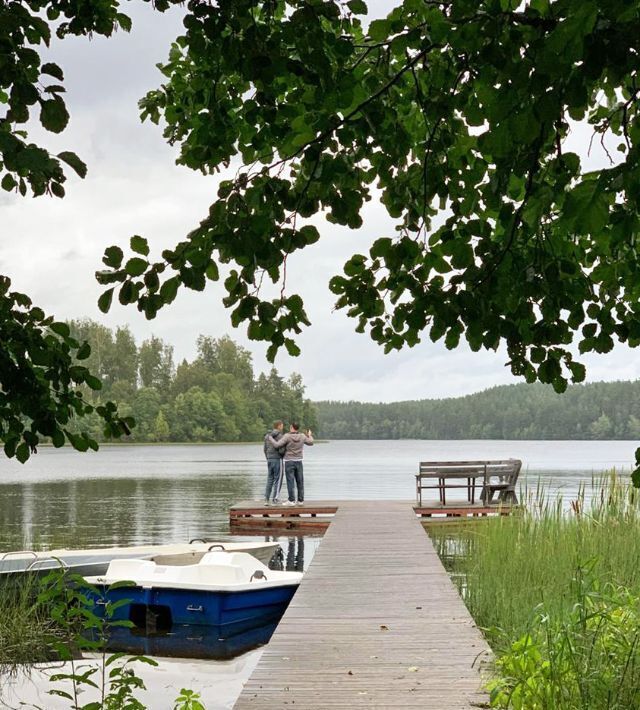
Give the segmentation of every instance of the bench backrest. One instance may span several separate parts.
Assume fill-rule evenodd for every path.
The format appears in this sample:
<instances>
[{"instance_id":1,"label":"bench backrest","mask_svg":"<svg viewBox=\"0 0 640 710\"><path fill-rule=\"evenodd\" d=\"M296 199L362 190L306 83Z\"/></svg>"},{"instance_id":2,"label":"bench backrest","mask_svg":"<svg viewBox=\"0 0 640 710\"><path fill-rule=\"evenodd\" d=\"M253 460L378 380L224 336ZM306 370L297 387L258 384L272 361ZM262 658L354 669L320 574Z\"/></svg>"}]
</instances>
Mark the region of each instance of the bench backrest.
<instances>
[{"instance_id":1,"label":"bench backrest","mask_svg":"<svg viewBox=\"0 0 640 710\"><path fill-rule=\"evenodd\" d=\"M485 473L490 476L499 476L507 480L510 485L514 485L517 480L522 463L519 459L508 459L504 460L448 461L441 462L434 461L420 462L418 477L430 477L441 476L446 479L448 473L457 475L469 473L469 475Z\"/></svg>"}]
</instances>

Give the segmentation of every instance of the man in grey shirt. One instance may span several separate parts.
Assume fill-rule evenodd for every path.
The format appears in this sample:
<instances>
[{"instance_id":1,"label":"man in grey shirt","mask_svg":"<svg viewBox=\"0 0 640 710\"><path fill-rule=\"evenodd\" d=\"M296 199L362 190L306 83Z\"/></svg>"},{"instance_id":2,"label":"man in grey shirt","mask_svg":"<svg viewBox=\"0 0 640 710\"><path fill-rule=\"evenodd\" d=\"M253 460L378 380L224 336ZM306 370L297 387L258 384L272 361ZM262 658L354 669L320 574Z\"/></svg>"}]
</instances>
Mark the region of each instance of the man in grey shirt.
<instances>
[{"instance_id":1,"label":"man in grey shirt","mask_svg":"<svg viewBox=\"0 0 640 710\"><path fill-rule=\"evenodd\" d=\"M314 441L311 430L307 430L306 434L299 431L299 424L293 422L290 426L290 431L278 440L269 436L269 442L276 450L285 447L284 462L288 494L288 501L283 504L291 506L296 504L296 488L297 490L297 505L303 505L304 497L303 458L304 445L313 445Z\"/></svg>"},{"instance_id":2,"label":"man in grey shirt","mask_svg":"<svg viewBox=\"0 0 640 710\"><path fill-rule=\"evenodd\" d=\"M276 420L273 425L273 429L265 435L263 448L267 464L267 481L265 493L265 505L276 504L281 486L283 466L282 459L284 452L280 449L275 448L274 444L282 438L284 425L282 420Z\"/></svg>"}]
</instances>

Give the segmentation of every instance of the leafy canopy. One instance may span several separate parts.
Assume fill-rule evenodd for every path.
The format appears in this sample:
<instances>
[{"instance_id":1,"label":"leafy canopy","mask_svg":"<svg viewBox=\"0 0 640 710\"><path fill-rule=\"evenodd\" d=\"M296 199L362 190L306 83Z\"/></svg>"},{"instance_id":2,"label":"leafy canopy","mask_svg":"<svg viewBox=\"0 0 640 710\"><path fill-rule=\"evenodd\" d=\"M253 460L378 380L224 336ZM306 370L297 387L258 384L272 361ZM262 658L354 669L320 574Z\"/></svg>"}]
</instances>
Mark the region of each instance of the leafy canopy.
<instances>
[{"instance_id":1,"label":"leafy canopy","mask_svg":"<svg viewBox=\"0 0 640 710\"><path fill-rule=\"evenodd\" d=\"M275 282L283 279L288 255L320 239L319 230L306 220L321 213L331 222L358 229L365 200L378 199L397 222L397 235L377 238L366 253L354 255L330 284L341 307L387 351L416 344L424 332L453 349L464 336L472 349L506 347L513 374L552 384L559 391L585 378L584 366L574 360L569 346L577 341L581 352L607 352L617 341L640 344L640 275L637 249L639 182L638 58L640 2L617 0L403 0L385 18L363 25L366 2L329 0L222 0L216 3L192 2L184 22L185 34L177 39L162 70L166 82L141 101L142 117L163 124L166 140L180 147L178 163L209 174L243 161L234 178L223 181L208 214L186 238L153 262L145 240L136 236L131 259L115 246L108 250L98 280L109 286L100 304L106 310L117 287L120 303L135 303L150 319L184 287L200 290L219 277L219 264L233 265L225 282L234 325L246 323L249 337L269 342L271 359L281 345L297 355L294 336L308 321L301 297L284 293L270 301L258 288L265 274ZM602 169L584 172L581 157L563 147L574 121L588 121L597 140L615 138L618 158Z\"/></svg>"},{"instance_id":2,"label":"leafy canopy","mask_svg":"<svg viewBox=\"0 0 640 710\"><path fill-rule=\"evenodd\" d=\"M61 133L66 127L70 117L64 101L63 70L57 63L43 61L40 52L50 44L54 28L58 39L71 35L111 35L117 28L130 29L130 18L119 12L117 0L56 0L0 2L0 186L4 191L34 196L49 195L61 198L65 193L66 169L70 168L83 179L88 168L74 152L66 151L53 155L46 148L29 141L26 124L36 118L47 132ZM24 294L12 291L9 276L0 276L0 438L6 455L25 462L43 437L49 437L57 448L68 441L77 449L98 448L95 439L85 433L79 433L72 420L96 412L101 419L108 437L128 433L133 420L118 415L116 406L110 402L93 407L82 392L101 389L101 382L81 363L90 356L90 346L71 337L68 326L47 315ZM156 2L159 9L167 9L168 0Z\"/></svg>"}]
</instances>

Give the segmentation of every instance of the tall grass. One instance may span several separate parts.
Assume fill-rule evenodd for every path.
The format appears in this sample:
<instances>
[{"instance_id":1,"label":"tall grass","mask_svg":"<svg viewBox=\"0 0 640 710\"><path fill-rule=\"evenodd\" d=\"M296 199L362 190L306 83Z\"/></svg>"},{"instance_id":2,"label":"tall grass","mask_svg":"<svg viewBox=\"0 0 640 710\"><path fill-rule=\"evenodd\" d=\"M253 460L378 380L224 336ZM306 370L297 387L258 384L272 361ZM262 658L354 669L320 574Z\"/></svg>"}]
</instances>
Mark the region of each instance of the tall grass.
<instances>
[{"instance_id":1,"label":"tall grass","mask_svg":"<svg viewBox=\"0 0 640 710\"><path fill-rule=\"evenodd\" d=\"M20 667L39 661L51 660L52 653L48 639L56 632L56 624L51 618L48 606L38 601L41 585L39 577L35 574L11 575L0 580L0 675L14 672Z\"/></svg>"},{"instance_id":2,"label":"tall grass","mask_svg":"<svg viewBox=\"0 0 640 710\"><path fill-rule=\"evenodd\" d=\"M550 498L541 486L526 496L527 504L521 515L491 519L479 524L458 528L453 536L443 527L429 531L475 621L484 631L497 656L496 676L491 685L494 707L551 710L640 707L640 684L637 680L640 665L640 493L613 474L582 489L576 499L567 503L560 498Z\"/></svg>"}]
</instances>

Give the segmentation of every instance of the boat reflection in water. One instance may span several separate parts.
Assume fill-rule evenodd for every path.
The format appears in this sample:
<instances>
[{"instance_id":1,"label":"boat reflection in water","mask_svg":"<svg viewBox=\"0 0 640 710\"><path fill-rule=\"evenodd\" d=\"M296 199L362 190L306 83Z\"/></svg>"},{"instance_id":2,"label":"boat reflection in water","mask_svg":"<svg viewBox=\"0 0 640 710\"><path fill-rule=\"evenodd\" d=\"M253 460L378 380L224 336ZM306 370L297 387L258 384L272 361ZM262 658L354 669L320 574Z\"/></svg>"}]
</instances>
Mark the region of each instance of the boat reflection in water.
<instances>
[{"instance_id":1,"label":"boat reflection in water","mask_svg":"<svg viewBox=\"0 0 640 710\"><path fill-rule=\"evenodd\" d=\"M221 627L190 624L186 625L173 625L170 630L150 633L140 629L115 628L111 630L106 650L142 655L165 657L197 659L228 660L268 643L278 624L277 620L264 625L235 634L229 635Z\"/></svg>"}]
</instances>

